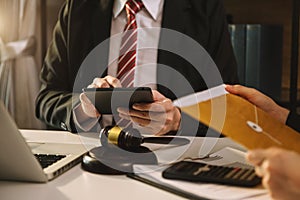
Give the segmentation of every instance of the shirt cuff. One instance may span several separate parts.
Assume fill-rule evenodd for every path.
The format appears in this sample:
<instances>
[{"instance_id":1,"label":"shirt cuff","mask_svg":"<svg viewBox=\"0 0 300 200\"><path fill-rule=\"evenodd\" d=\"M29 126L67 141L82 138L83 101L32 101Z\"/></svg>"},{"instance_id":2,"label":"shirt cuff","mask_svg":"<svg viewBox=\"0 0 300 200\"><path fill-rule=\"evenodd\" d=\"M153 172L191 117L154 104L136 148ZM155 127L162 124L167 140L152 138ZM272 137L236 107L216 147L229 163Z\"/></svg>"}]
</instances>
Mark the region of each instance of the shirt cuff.
<instances>
[{"instance_id":1,"label":"shirt cuff","mask_svg":"<svg viewBox=\"0 0 300 200\"><path fill-rule=\"evenodd\" d=\"M82 114L82 112L79 112L79 108L80 104L78 104L73 110L73 118L75 125L81 129L82 130L86 132L91 130L92 129L97 125L99 120L100 120L100 117L96 118L88 118L88 119L83 121L84 117Z\"/></svg>"}]
</instances>

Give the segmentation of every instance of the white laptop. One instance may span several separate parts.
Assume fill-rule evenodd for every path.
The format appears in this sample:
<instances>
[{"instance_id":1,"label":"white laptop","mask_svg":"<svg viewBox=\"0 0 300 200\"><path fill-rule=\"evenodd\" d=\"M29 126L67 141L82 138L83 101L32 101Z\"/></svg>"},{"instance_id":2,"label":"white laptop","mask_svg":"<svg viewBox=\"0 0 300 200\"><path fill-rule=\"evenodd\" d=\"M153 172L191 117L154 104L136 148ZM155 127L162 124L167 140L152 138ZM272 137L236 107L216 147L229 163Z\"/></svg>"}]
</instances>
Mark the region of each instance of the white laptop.
<instances>
[{"instance_id":1,"label":"white laptop","mask_svg":"<svg viewBox=\"0 0 300 200\"><path fill-rule=\"evenodd\" d=\"M46 182L53 179L80 162L83 156L88 150L81 144L73 144L39 143L28 145L19 131L13 119L12 119L1 101L0 102L0 180L11 180L37 182ZM46 159L42 165L37 159L43 160Z\"/></svg>"}]
</instances>

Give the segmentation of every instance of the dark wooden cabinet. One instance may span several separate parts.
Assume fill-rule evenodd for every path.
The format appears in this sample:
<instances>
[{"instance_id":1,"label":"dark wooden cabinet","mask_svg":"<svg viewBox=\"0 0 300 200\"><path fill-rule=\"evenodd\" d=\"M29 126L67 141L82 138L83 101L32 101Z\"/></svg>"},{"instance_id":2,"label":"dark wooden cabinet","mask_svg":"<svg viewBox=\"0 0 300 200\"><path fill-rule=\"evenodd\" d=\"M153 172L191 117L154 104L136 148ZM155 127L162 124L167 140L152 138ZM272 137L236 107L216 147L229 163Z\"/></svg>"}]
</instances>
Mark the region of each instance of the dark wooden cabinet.
<instances>
[{"instance_id":1,"label":"dark wooden cabinet","mask_svg":"<svg viewBox=\"0 0 300 200\"><path fill-rule=\"evenodd\" d=\"M293 110L294 110L300 105L297 100L298 98L298 88L300 88L300 82L297 81L299 76L298 63L298 47L299 39L298 35L299 31L299 0L223 0L226 11L233 23L242 24L277 24L282 25L284 29L283 50L282 84L282 102L278 102Z\"/></svg>"}]
</instances>

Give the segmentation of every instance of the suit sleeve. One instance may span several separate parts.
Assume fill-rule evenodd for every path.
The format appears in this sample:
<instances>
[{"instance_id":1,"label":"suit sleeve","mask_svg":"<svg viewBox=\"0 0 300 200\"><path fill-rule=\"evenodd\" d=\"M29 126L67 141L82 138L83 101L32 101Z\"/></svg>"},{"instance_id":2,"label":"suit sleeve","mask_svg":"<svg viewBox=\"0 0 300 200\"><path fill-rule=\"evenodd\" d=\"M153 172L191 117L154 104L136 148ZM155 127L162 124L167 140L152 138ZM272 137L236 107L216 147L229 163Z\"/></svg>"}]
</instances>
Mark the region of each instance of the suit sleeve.
<instances>
[{"instance_id":1,"label":"suit sleeve","mask_svg":"<svg viewBox=\"0 0 300 200\"><path fill-rule=\"evenodd\" d=\"M48 125L54 128L76 132L72 117L72 105L78 104L79 100L78 95L72 95L72 86L68 72L69 68L68 55L68 23L70 10L73 1L67 1L60 11L59 18L54 30L53 36L53 40L49 46L41 72L40 76L41 82L41 88L36 100L36 116Z\"/></svg>"},{"instance_id":2,"label":"suit sleeve","mask_svg":"<svg viewBox=\"0 0 300 200\"><path fill-rule=\"evenodd\" d=\"M300 115L295 112L290 112L287 119L286 124L287 125L289 126L298 132L300 132Z\"/></svg>"},{"instance_id":3,"label":"suit sleeve","mask_svg":"<svg viewBox=\"0 0 300 200\"><path fill-rule=\"evenodd\" d=\"M211 24L209 32L210 34L208 45L209 44L208 50L213 59L218 67L222 76L224 83L230 84L234 84L238 83L237 69L237 65L233 50L231 43L226 16L224 5L222 0L207 0L207 11L210 25Z\"/></svg>"},{"instance_id":4,"label":"suit sleeve","mask_svg":"<svg viewBox=\"0 0 300 200\"><path fill-rule=\"evenodd\" d=\"M212 58L216 64L218 68L223 79L223 82L227 84L234 84L238 83L237 69L237 65L230 39L228 28L228 25L226 19L226 15L222 0L204 0L202 1L196 0L193 1L193 8L195 9L200 8L197 11L200 17L202 12L205 19L203 23L207 23L207 40L203 42L205 48ZM202 124L188 116L182 113L181 135L190 135L196 132L190 127L198 127L197 132L197 136L208 137L219 137L223 135L214 130Z\"/></svg>"}]
</instances>

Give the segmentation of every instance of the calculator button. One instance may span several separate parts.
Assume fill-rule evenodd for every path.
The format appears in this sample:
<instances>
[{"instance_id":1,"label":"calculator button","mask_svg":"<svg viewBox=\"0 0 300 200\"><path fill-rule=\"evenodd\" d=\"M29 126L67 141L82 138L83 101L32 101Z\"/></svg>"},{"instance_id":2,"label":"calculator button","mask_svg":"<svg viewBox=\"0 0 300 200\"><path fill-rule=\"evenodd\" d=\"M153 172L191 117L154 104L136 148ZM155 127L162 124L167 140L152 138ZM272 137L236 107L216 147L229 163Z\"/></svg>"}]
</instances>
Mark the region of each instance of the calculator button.
<instances>
[{"instance_id":1,"label":"calculator button","mask_svg":"<svg viewBox=\"0 0 300 200\"><path fill-rule=\"evenodd\" d=\"M210 177L214 176L215 176L215 175L220 168L221 167L215 166L211 166L211 171L206 175L208 176L212 176Z\"/></svg>"},{"instance_id":2,"label":"calculator button","mask_svg":"<svg viewBox=\"0 0 300 200\"><path fill-rule=\"evenodd\" d=\"M219 175L218 176L218 177L223 178L226 174L232 170L231 168L223 168L223 169Z\"/></svg>"},{"instance_id":3,"label":"calculator button","mask_svg":"<svg viewBox=\"0 0 300 200\"><path fill-rule=\"evenodd\" d=\"M236 172L240 170L240 168L232 168L232 170L224 177L227 179L231 179Z\"/></svg>"},{"instance_id":4,"label":"calculator button","mask_svg":"<svg viewBox=\"0 0 300 200\"><path fill-rule=\"evenodd\" d=\"M245 169L240 169L233 177L233 179L237 179L247 170Z\"/></svg>"},{"instance_id":5,"label":"calculator button","mask_svg":"<svg viewBox=\"0 0 300 200\"><path fill-rule=\"evenodd\" d=\"M207 172L211 170L211 168L207 165L203 166L202 168L202 166L198 168L198 170L193 173L193 175L197 175L201 173L202 172Z\"/></svg>"},{"instance_id":6,"label":"calculator button","mask_svg":"<svg viewBox=\"0 0 300 200\"><path fill-rule=\"evenodd\" d=\"M241 176L241 178L239 179L244 180L250 175L252 174L250 173L254 173L254 171L249 169Z\"/></svg>"},{"instance_id":7,"label":"calculator button","mask_svg":"<svg viewBox=\"0 0 300 200\"><path fill-rule=\"evenodd\" d=\"M256 175L257 174L253 173L246 179L249 181L253 180L256 176Z\"/></svg>"}]
</instances>

